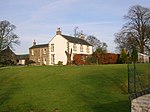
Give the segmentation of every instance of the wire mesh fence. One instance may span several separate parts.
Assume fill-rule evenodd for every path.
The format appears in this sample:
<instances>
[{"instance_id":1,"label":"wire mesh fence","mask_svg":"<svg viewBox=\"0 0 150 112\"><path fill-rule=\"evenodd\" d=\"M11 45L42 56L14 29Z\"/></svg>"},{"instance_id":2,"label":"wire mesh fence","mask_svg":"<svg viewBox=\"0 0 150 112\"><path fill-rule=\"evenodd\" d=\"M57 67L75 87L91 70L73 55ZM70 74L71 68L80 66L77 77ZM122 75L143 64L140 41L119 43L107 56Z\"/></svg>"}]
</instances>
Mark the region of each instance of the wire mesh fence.
<instances>
[{"instance_id":1,"label":"wire mesh fence","mask_svg":"<svg viewBox=\"0 0 150 112\"><path fill-rule=\"evenodd\" d=\"M133 99L146 94L150 94L150 64L149 62L145 63L139 63L132 62L128 63L128 90L129 98L132 99Z\"/></svg>"}]
</instances>

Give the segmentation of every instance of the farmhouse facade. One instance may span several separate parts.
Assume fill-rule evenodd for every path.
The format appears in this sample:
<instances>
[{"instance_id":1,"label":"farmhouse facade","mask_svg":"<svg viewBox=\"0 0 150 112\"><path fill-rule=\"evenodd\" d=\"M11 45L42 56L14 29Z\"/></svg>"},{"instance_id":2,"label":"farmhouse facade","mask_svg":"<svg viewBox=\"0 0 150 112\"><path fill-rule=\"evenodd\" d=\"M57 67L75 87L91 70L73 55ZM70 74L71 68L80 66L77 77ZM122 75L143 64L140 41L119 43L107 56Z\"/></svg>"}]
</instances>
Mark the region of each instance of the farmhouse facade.
<instances>
[{"instance_id":1,"label":"farmhouse facade","mask_svg":"<svg viewBox=\"0 0 150 112\"><path fill-rule=\"evenodd\" d=\"M36 64L41 65L43 64L48 65L54 65L59 63L60 62L64 65L68 64L67 63L67 57L66 52L70 54L71 54L71 61L73 61L73 56L76 54L82 54L91 55L92 53L92 45L90 44L85 40L84 41L84 36L82 35L78 38L73 37L61 34L60 28L58 28L56 32L56 35L50 40L48 44L38 45L37 46L35 41L33 42L33 46L29 48L29 52L30 56L29 55L30 60L32 60L36 62Z\"/></svg>"},{"instance_id":2,"label":"farmhouse facade","mask_svg":"<svg viewBox=\"0 0 150 112\"><path fill-rule=\"evenodd\" d=\"M34 61L36 65L48 65L49 63L49 58L48 55L49 57L48 53L49 55L48 44L46 44L36 45L36 43L34 40L33 45L33 46L29 48L29 60L33 60Z\"/></svg>"}]
</instances>

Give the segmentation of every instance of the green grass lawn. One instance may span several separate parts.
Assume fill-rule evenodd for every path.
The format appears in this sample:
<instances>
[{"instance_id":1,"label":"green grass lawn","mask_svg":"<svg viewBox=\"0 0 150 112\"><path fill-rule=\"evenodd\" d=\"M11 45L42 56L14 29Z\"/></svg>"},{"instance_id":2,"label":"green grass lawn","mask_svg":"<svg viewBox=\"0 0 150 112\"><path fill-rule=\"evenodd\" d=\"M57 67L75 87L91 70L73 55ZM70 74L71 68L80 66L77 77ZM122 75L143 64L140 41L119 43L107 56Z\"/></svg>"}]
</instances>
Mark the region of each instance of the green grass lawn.
<instances>
[{"instance_id":1,"label":"green grass lawn","mask_svg":"<svg viewBox=\"0 0 150 112\"><path fill-rule=\"evenodd\" d=\"M130 112L130 103L128 99L127 90L127 65L92 65L90 66L39 66L23 67L19 67L0 69L0 112L52 112L56 107L62 112Z\"/></svg>"}]
</instances>

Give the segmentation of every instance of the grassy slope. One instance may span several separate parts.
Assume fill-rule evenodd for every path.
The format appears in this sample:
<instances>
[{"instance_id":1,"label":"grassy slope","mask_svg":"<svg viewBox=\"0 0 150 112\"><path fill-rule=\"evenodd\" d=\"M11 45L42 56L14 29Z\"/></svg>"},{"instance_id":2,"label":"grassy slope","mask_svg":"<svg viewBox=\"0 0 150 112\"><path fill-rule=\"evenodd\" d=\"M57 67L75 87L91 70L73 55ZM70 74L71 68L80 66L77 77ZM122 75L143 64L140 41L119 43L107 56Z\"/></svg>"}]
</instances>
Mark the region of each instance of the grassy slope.
<instances>
[{"instance_id":1,"label":"grassy slope","mask_svg":"<svg viewBox=\"0 0 150 112\"><path fill-rule=\"evenodd\" d=\"M0 111L23 112L28 112L32 110L35 112L51 112L54 108L58 108L62 112L129 112L130 110L129 103L126 91L127 91L127 70L126 65L93 65L91 66L57 66L59 67L46 66L13 68L5 69L0 69Z\"/></svg>"}]
</instances>

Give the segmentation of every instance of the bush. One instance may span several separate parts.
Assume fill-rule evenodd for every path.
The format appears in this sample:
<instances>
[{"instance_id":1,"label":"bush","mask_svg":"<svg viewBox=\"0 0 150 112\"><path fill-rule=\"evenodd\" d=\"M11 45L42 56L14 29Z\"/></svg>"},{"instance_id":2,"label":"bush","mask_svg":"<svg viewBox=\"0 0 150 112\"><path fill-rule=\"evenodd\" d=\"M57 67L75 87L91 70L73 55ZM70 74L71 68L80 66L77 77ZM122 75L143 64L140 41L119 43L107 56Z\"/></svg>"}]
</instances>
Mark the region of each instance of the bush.
<instances>
[{"instance_id":1,"label":"bush","mask_svg":"<svg viewBox=\"0 0 150 112\"><path fill-rule=\"evenodd\" d=\"M0 63L2 66L11 66L16 64L12 61L10 60L5 60L1 62Z\"/></svg>"},{"instance_id":2,"label":"bush","mask_svg":"<svg viewBox=\"0 0 150 112\"><path fill-rule=\"evenodd\" d=\"M63 62L62 61L58 61L58 64L56 65L63 65Z\"/></svg>"},{"instance_id":3,"label":"bush","mask_svg":"<svg viewBox=\"0 0 150 112\"><path fill-rule=\"evenodd\" d=\"M27 65L30 65L35 63L35 61L31 60L30 59L27 63Z\"/></svg>"},{"instance_id":4,"label":"bush","mask_svg":"<svg viewBox=\"0 0 150 112\"><path fill-rule=\"evenodd\" d=\"M74 54L73 60L73 64L78 65L83 65L87 64L87 60L86 62L88 55L80 54L76 54L75 56Z\"/></svg>"},{"instance_id":5,"label":"bush","mask_svg":"<svg viewBox=\"0 0 150 112\"><path fill-rule=\"evenodd\" d=\"M99 64L117 64L118 63L119 55L118 54L110 53L96 53L98 54L94 54L95 58L96 58L96 62Z\"/></svg>"},{"instance_id":6,"label":"bush","mask_svg":"<svg viewBox=\"0 0 150 112\"><path fill-rule=\"evenodd\" d=\"M88 57L86 61L87 61L88 64L96 64L97 60L96 62L96 57L95 56L92 56Z\"/></svg>"}]
</instances>

